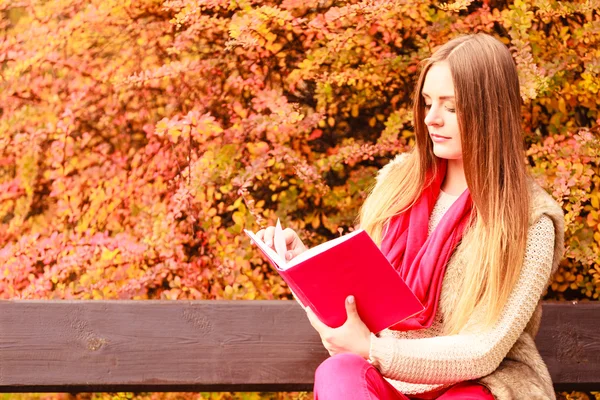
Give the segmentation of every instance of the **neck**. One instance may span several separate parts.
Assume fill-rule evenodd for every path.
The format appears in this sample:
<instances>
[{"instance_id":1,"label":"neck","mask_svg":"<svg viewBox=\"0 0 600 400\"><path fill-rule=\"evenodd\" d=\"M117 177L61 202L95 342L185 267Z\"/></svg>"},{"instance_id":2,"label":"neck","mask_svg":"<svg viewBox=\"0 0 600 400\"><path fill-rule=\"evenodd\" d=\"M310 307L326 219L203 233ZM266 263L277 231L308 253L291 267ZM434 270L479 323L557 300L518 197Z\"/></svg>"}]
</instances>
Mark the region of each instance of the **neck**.
<instances>
[{"instance_id":1,"label":"neck","mask_svg":"<svg viewBox=\"0 0 600 400\"><path fill-rule=\"evenodd\" d=\"M447 166L446 174L443 184L442 182L441 190L451 195L459 195L464 192L467 188L467 186L462 159L448 159Z\"/></svg>"}]
</instances>

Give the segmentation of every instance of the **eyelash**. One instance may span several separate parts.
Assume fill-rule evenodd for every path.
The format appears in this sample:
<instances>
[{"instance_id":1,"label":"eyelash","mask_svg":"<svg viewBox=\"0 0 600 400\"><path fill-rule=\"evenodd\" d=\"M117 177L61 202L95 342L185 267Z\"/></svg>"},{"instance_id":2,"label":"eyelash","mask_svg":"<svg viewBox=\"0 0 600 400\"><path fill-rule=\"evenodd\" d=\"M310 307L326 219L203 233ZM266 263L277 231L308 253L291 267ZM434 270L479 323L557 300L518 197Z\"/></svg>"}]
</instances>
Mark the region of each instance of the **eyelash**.
<instances>
[{"instance_id":1,"label":"eyelash","mask_svg":"<svg viewBox=\"0 0 600 400\"><path fill-rule=\"evenodd\" d=\"M453 108L446 107L446 110L452 113L454 113L457 111L455 110L457 109ZM431 105L427 105L426 103L425 107L425 111L426 110L428 111L431 107Z\"/></svg>"}]
</instances>

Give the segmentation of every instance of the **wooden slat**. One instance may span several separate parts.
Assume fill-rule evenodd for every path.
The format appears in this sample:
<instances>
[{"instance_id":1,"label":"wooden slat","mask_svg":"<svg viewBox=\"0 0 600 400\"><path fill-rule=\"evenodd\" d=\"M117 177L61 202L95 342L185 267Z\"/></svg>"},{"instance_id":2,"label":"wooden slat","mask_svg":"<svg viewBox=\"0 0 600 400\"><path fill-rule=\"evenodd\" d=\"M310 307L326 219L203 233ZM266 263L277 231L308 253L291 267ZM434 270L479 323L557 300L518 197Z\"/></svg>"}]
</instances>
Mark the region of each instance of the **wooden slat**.
<instances>
[{"instance_id":1,"label":"wooden slat","mask_svg":"<svg viewBox=\"0 0 600 400\"><path fill-rule=\"evenodd\" d=\"M327 356L317 335L307 321L303 310L293 301L42 301L2 301L0 305L0 392L86 391L186 391L253 390L310 390L315 367Z\"/></svg>"},{"instance_id":2,"label":"wooden slat","mask_svg":"<svg viewBox=\"0 0 600 400\"><path fill-rule=\"evenodd\" d=\"M550 371L556 389L600 390L600 302L574 304L570 303L552 303L546 302L543 309L542 325L536 339L536 343L540 352Z\"/></svg>"},{"instance_id":3,"label":"wooden slat","mask_svg":"<svg viewBox=\"0 0 600 400\"><path fill-rule=\"evenodd\" d=\"M311 390L314 370L327 356L318 336L308 322L303 310L293 301L40 301L0 301L0 392L163 391L278 391ZM536 341L558 388L581 389L600 389L600 304L545 304L542 328Z\"/></svg>"}]
</instances>

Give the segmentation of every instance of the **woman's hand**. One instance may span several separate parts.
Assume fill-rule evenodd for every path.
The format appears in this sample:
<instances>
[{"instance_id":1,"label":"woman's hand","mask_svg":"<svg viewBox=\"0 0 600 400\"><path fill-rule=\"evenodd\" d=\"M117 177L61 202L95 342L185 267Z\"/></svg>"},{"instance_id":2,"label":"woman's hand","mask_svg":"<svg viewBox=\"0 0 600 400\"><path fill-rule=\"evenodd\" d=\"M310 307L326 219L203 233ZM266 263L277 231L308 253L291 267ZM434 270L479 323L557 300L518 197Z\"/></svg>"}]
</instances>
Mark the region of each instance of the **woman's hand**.
<instances>
[{"instance_id":1,"label":"woman's hand","mask_svg":"<svg viewBox=\"0 0 600 400\"><path fill-rule=\"evenodd\" d=\"M283 232L285 238L286 246L286 260L288 261L295 257L301 253L307 250L307 248L303 243L295 231L289 228L285 228ZM269 227L262 229L256 233L256 236L264 242L268 246L274 249L274 237L275 227L269 226Z\"/></svg>"},{"instance_id":2,"label":"woman's hand","mask_svg":"<svg viewBox=\"0 0 600 400\"><path fill-rule=\"evenodd\" d=\"M331 356L342 353L354 353L368 360L370 349L371 333L358 314L353 296L348 296L346 303L347 321L341 326L337 328L330 328L318 319L318 318L308 307L306 310L310 323L320 335L324 346L328 351Z\"/></svg>"}]
</instances>

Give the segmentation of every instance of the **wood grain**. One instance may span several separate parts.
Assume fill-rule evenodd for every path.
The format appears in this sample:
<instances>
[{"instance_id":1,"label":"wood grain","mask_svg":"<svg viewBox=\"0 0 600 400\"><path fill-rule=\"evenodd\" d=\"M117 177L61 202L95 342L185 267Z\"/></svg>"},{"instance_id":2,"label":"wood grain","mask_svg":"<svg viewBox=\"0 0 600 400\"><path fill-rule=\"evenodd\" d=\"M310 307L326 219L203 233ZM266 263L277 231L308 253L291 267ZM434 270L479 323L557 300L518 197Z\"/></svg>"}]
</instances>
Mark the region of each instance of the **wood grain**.
<instances>
[{"instance_id":1,"label":"wood grain","mask_svg":"<svg viewBox=\"0 0 600 400\"><path fill-rule=\"evenodd\" d=\"M542 325L536 339L536 343L540 352L550 371L555 387L562 389L599 390L600 386L600 302L578 303L545 303L543 309Z\"/></svg>"},{"instance_id":2,"label":"wood grain","mask_svg":"<svg viewBox=\"0 0 600 400\"><path fill-rule=\"evenodd\" d=\"M280 391L311 390L314 370L327 356L318 336L307 321L304 311L293 301L0 301L0 392L160 391ZM541 330L536 341L558 388L600 389L600 304L545 303Z\"/></svg>"}]
</instances>

